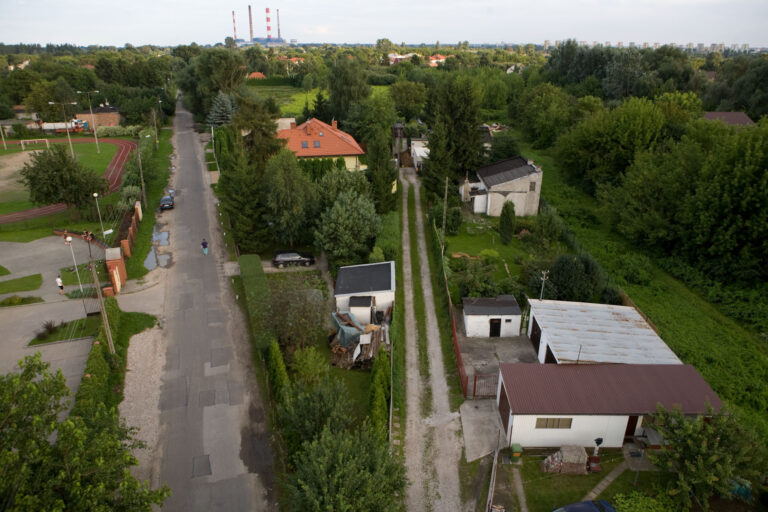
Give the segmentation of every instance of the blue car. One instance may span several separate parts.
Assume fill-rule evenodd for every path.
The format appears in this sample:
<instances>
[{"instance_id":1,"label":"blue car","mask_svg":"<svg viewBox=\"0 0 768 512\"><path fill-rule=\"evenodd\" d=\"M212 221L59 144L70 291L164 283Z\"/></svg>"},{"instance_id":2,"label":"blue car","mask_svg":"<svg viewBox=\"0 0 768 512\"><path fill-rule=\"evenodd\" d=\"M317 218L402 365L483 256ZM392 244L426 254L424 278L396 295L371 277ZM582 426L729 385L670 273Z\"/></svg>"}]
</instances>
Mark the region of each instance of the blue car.
<instances>
[{"instance_id":1,"label":"blue car","mask_svg":"<svg viewBox=\"0 0 768 512\"><path fill-rule=\"evenodd\" d=\"M604 500L597 501L592 501L569 504L554 510L553 512L616 512L615 508L610 505L609 503Z\"/></svg>"}]
</instances>

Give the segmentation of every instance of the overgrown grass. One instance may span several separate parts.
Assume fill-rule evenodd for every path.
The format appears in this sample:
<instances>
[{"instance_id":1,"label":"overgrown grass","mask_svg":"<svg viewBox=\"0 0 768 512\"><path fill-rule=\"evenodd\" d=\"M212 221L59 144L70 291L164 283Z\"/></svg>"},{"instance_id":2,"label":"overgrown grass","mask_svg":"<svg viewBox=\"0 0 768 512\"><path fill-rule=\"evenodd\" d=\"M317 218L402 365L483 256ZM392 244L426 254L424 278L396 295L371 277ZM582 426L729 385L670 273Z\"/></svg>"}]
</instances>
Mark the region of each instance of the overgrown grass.
<instances>
[{"instance_id":1,"label":"overgrown grass","mask_svg":"<svg viewBox=\"0 0 768 512\"><path fill-rule=\"evenodd\" d=\"M418 248L418 241L416 223L416 208L414 186L409 186L407 195L408 207L408 220L410 243L410 252L411 260L413 301L416 326L415 338L417 342L419 369L422 378L427 379L430 375L427 342L427 335L425 305L420 270L420 260ZM421 403L422 415L428 416L432 409L432 397L424 395Z\"/></svg>"},{"instance_id":2,"label":"overgrown grass","mask_svg":"<svg viewBox=\"0 0 768 512\"><path fill-rule=\"evenodd\" d=\"M131 337L147 329L153 328L157 321L156 317L150 314L131 312L121 312L120 317L120 328L117 334L113 333L116 355L119 363L110 374L109 382L110 390L110 398L107 403L108 407L115 407L123 400L123 391L128 348Z\"/></svg>"},{"instance_id":3,"label":"overgrown grass","mask_svg":"<svg viewBox=\"0 0 768 512\"><path fill-rule=\"evenodd\" d=\"M165 188L168 182L169 174L170 156L173 151L173 147L170 141L174 131L164 129L159 131L159 150L153 154L152 165L156 170L151 179L146 180L145 184L148 207L143 211L144 217L139 225L135 243L131 257L126 260L126 270L129 279L135 279L144 276L148 271L144 265L144 261L151 249L153 229L156 221L156 206L165 192Z\"/></svg>"},{"instance_id":4,"label":"overgrown grass","mask_svg":"<svg viewBox=\"0 0 768 512\"><path fill-rule=\"evenodd\" d=\"M30 296L26 296L22 297L17 295L13 295L2 300L0 300L0 307L9 307L22 305L34 303L45 302L41 297Z\"/></svg>"},{"instance_id":5,"label":"overgrown grass","mask_svg":"<svg viewBox=\"0 0 768 512\"><path fill-rule=\"evenodd\" d=\"M224 210L220 202L217 202L216 206L218 214L217 218L220 226L223 240L228 252L229 261L235 261L236 259L235 241L233 233L230 226L228 214ZM212 187L216 194L216 188L214 183Z\"/></svg>"},{"instance_id":6,"label":"overgrown grass","mask_svg":"<svg viewBox=\"0 0 768 512\"><path fill-rule=\"evenodd\" d=\"M266 85L264 86L251 83L248 84L259 97L265 98L270 97L274 98L281 110L281 115L287 117L296 117L301 115L305 105L305 101L307 101L311 110L314 100L319 90L317 87L309 91L304 91L300 88L289 85ZM328 96L327 91L322 91L327 100Z\"/></svg>"},{"instance_id":7,"label":"overgrown grass","mask_svg":"<svg viewBox=\"0 0 768 512\"><path fill-rule=\"evenodd\" d=\"M670 479L674 478L672 474L666 472L656 471L640 471L639 473L627 470L614 480L597 498L612 501L615 495L619 494L628 495L633 492L641 492L653 497L656 493L654 487L665 488ZM634 484L637 477L637 485Z\"/></svg>"},{"instance_id":8,"label":"overgrown grass","mask_svg":"<svg viewBox=\"0 0 768 512\"><path fill-rule=\"evenodd\" d=\"M94 337L97 335L102 323L100 316L90 316L85 318L62 323L54 330L42 336L38 336L32 339L29 343L30 346L38 345L57 341L88 337Z\"/></svg>"},{"instance_id":9,"label":"overgrown grass","mask_svg":"<svg viewBox=\"0 0 768 512\"><path fill-rule=\"evenodd\" d=\"M539 465L544 458L543 454L524 454L521 472L529 512L549 512L559 506L581 501L584 496L592 489L615 467L624 460L620 450L602 450L601 455L602 472L579 475L550 474L541 472ZM543 453L553 453L555 449Z\"/></svg>"},{"instance_id":10,"label":"overgrown grass","mask_svg":"<svg viewBox=\"0 0 768 512\"><path fill-rule=\"evenodd\" d=\"M34 274L19 278L0 282L0 294L29 291L39 289L42 284L42 274Z\"/></svg>"},{"instance_id":11,"label":"overgrown grass","mask_svg":"<svg viewBox=\"0 0 768 512\"><path fill-rule=\"evenodd\" d=\"M461 498L464 503L476 498L475 511L485 511L485 507L487 499L488 490L490 483L493 454L487 455L471 462L466 462L466 453L464 453L459 464L459 474Z\"/></svg>"},{"instance_id":12,"label":"overgrown grass","mask_svg":"<svg viewBox=\"0 0 768 512\"><path fill-rule=\"evenodd\" d=\"M742 408L765 439L768 435L768 347L757 335L721 313L716 306L708 302L662 270L654 265L651 280L647 285L622 282L622 288L658 328L662 338L685 363L694 365L719 396ZM627 255L644 253L611 229L610 221L601 210L598 201L566 182L550 152L535 150L521 141L521 149L526 157L534 159L544 170L543 193L548 202L556 208L578 240L613 277L617 278Z\"/></svg>"}]
</instances>

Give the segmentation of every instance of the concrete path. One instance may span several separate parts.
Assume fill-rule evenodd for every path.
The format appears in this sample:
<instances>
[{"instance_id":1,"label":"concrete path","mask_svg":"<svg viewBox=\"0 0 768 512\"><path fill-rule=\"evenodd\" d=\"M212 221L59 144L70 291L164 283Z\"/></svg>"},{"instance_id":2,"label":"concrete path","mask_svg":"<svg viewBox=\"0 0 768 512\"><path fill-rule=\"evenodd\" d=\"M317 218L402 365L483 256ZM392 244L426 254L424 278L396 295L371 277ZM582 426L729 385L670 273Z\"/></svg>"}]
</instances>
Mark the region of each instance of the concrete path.
<instances>
[{"instance_id":1,"label":"concrete path","mask_svg":"<svg viewBox=\"0 0 768 512\"><path fill-rule=\"evenodd\" d=\"M465 400L460 407L460 413L464 445L464 454L467 462L471 462L492 453L501 447L505 447L505 438L495 398L481 399Z\"/></svg>"},{"instance_id":2,"label":"concrete path","mask_svg":"<svg viewBox=\"0 0 768 512\"><path fill-rule=\"evenodd\" d=\"M512 468L513 477L513 481L515 489L517 495L520 508L520 512L528 512L527 503L523 485L522 480L521 474L519 468L515 467L516 468Z\"/></svg>"},{"instance_id":3,"label":"concrete path","mask_svg":"<svg viewBox=\"0 0 768 512\"><path fill-rule=\"evenodd\" d=\"M64 296L59 295L55 280L61 268L70 268L74 266L71 249L64 243L64 238L57 236L50 236L26 243L6 242L0 242L0 264L10 271L10 275L0 276L0 282L38 273L42 274L43 281L40 289L20 292L0 294L0 300L12 295L41 297L46 302L55 302L71 300ZM72 246L76 261L79 265L88 261L89 255L88 243L80 239L73 239ZM104 259L104 250L91 244L91 251L95 259ZM92 282L91 276L80 275L83 282ZM65 292L77 289L77 285L65 286Z\"/></svg>"},{"instance_id":4,"label":"concrete path","mask_svg":"<svg viewBox=\"0 0 768 512\"><path fill-rule=\"evenodd\" d=\"M598 483L581 501L588 501L595 500L610 484L628 468L627 461L623 461L617 466Z\"/></svg>"},{"instance_id":5,"label":"concrete path","mask_svg":"<svg viewBox=\"0 0 768 512\"><path fill-rule=\"evenodd\" d=\"M168 483L174 493L163 505L163 511L274 510L272 463L266 417L256 381L250 366L250 349L247 330L240 311L233 301L223 263L228 258L215 219L214 199L203 163L203 149L197 134L192 129L193 117L178 103L175 124L176 170L172 185L177 191L176 208L167 215L173 264L166 271L161 314L167 345L159 403L160 427L159 441L153 452L157 472L153 475L152 484ZM209 254L204 256L198 245L204 236L211 242ZM148 290L147 294L152 295L159 292Z\"/></svg>"}]
</instances>

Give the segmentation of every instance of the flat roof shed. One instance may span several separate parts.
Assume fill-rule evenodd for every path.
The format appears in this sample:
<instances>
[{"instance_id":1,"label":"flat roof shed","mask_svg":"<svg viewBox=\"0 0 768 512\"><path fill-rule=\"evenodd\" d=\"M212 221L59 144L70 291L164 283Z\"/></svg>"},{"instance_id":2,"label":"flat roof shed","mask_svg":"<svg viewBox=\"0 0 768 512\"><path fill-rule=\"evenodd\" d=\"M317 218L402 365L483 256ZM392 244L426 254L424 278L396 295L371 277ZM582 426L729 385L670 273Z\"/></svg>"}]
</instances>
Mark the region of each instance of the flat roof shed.
<instances>
[{"instance_id":1,"label":"flat roof shed","mask_svg":"<svg viewBox=\"0 0 768 512\"><path fill-rule=\"evenodd\" d=\"M680 360L644 319L635 308L626 306L547 300L530 299L531 312L528 333L541 362L574 363L674 364L683 364Z\"/></svg>"}]
</instances>

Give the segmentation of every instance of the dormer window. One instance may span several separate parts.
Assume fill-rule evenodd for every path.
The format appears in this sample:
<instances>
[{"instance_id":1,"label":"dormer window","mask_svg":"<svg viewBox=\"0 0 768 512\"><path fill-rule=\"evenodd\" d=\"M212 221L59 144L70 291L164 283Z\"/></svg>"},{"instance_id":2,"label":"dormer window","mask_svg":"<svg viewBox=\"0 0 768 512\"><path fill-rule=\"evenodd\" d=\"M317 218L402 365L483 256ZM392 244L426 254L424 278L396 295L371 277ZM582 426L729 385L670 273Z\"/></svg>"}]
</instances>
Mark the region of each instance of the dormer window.
<instances>
[{"instance_id":1,"label":"dormer window","mask_svg":"<svg viewBox=\"0 0 768 512\"><path fill-rule=\"evenodd\" d=\"M321 138L324 134L321 130L319 133L319 136L321 136Z\"/></svg>"},{"instance_id":2,"label":"dormer window","mask_svg":"<svg viewBox=\"0 0 768 512\"><path fill-rule=\"evenodd\" d=\"M316 140L315 142L314 140L313 146L314 144L314 148L319 148L320 146L320 142Z\"/></svg>"},{"instance_id":3,"label":"dormer window","mask_svg":"<svg viewBox=\"0 0 768 512\"><path fill-rule=\"evenodd\" d=\"M306 149L307 147L308 149L308 141L302 141L301 143L301 147Z\"/></svg>"}]
</instances>

